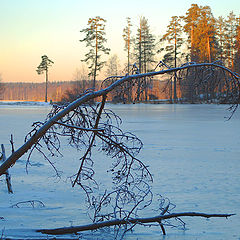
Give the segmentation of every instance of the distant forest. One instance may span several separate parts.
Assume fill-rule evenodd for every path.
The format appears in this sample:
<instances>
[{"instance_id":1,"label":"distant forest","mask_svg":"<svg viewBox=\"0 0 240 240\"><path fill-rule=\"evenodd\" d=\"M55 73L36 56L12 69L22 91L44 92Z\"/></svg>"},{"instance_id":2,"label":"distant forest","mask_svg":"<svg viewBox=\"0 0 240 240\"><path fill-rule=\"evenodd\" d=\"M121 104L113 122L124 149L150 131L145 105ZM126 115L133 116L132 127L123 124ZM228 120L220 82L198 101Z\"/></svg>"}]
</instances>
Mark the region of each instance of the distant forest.
<instances>
[{"instance_id":1,"label":"distant forest","mask_svg":"<svg viewBox=\"0 0 240 240\"><path fill-rule=\"evenodd\" d=\"M6 100L35 101L44 101L45 91L45 83L4 83L4 91L1 96L1 100ZM62 82L50 82L48 86L48 92L49 100L56 102L60 101L67 96L71 95L74 90L74 95L78 91L78 95L82 93L81 86L83 81L66 81ZM165 81L153 80L152 86L150 89L150 99L166 99L168 95L164 90L166 83ZM100 85L101 81L97 81L97 85L101 86ZM114 97L110 95L109 102ZM88 82L90 86L92 84Z\"/></svg>"}]
</instances>

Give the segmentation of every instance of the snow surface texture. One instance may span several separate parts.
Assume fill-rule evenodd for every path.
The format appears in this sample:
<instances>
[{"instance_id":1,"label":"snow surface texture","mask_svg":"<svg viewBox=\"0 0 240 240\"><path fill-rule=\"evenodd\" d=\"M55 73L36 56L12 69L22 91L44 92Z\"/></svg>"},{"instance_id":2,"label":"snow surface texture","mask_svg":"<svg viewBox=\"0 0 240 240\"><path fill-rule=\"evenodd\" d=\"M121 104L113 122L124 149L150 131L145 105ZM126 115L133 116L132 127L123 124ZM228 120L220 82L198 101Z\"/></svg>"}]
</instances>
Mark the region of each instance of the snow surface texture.
<instances>
[{"instance_id":1,"label":"snow surface texture","mask_svg":"<svg viewBox=\"0 0 240 240\"><path fill-rule=\"evenodd\" d=\"M209 213L236 213L237 215L227 219L221 219L183 218L187 225L188 231L166 228L167 236L163 238L159 227L146 228L142 227L137 227L134 232L127 235L126 239L143 239L188 240L192 239L211 240L240 239L240 184L239 171L240 163L239 159L240 153L240 111L238 110L230 121L225 120L228 114L226 105L198 105L136 104L134 105L106 105L121 117L123 121L123 129L134 132L144 142L144 148L140 156L149 167L154 176L153 191L168 197L177 207L173 212L194 211ZM78 155L66 145L63 145L64 157L56 160L56 165L65 172L60 180L52 177L54 173L48 163L37 154L33 155L32 164L29 168L29 174L25 170L26 156L22 157L10 170L14 194L8 194L4 178L0 177L0 217L5 218L0 220L0 237L3 230L3 236L21 238L47 237L33 231L34 229L45 228L51 228L91 223L85 213L84 194L77 188L72 188L67 178L71 173L75 163L77 167ZM31 122L43 120L51 107L47 105L13 105L0 106L0 143L4 144L8 156L11 150L9 142L10 134L14 135L15 147L19 147L23 142L24 137L31 128ZM86 239L111 239L111 232L102 230L94 233L82 233L81 238ZM34 209L30 204L23 204L18 208L10 206L26 200L38 200L43 202L45 207L37 204ZM97 160L104 161L110 164L110 159L106 160L98 156ZM146 216L152 213L157 216L157 212L150 209ZM104 180L106 173L101 173L100 177Z\"/></svg>"}]
</instances>

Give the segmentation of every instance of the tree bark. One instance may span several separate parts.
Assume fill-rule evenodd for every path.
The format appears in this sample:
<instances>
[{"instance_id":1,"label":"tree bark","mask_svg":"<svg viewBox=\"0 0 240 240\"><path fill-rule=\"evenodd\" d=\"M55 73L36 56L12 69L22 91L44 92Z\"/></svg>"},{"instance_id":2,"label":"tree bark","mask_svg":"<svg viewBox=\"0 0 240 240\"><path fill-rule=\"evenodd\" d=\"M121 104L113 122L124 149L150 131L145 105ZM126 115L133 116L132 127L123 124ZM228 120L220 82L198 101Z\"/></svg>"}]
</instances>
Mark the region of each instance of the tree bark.
<instances>
[{"instance_id":1,"label":"tree bark","mask_svg":"<svg viewBox=\"0 0 240 240\"><path fill-rule=\"evenodd\" d=\"M97 68L98 60L97 62L98 54L98 31L97 24L95 28L96 33L95 40L95 61L94 69L93 84L93 88L95 92L96 84L96 78Z\"/></svg>"},{"instance_id":2,"label":"tree bark","mask_svg":"<svg viewBox=\"0 0 240 240\"><path fill-rule=\"evenodd\" d=\"M176 30L176 26L175 27L175 36L174 51L174 66L176 69L177 63L177 41ZM175 71L174 78L174 103L178 102L177 101L177 95L176 84L177 78L176 73ZM176 25L176 22L175 24Z\"/></svg>"},{"instance_id":3,"label":"tree bark","mask_svg":"<svg viewBox=\"0 0 240 240\"><path fill-rule=\"evenodd\" d=\"M45 102L48 102L47 89L48 91L48 68L46 68L45 72L46 70L46 77L45 75L46 79L46 83L45 94Z\"/></svg>"}]
</instances>

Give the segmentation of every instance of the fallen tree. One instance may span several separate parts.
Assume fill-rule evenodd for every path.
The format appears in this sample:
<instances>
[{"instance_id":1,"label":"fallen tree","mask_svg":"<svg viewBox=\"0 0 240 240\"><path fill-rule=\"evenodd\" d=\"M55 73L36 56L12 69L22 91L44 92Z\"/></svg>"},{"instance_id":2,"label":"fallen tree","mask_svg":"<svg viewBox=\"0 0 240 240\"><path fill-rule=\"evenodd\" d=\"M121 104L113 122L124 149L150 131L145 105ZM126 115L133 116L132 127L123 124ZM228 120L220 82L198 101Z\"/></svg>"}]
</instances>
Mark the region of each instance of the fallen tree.
<instances>
[{"instance_id":1,"label":"fallen tree","mask_svg":"<svg viewBox=\"0 0 240 240\"><path fill-rule=\"evenodd\" d=\"M210 214L194 212L182 212L180 213L173 213L165 215L160 215L148 218L144 218L124 219L118 219L100 222L89 224L88 225L76 226L67 227L52 229L43 229L37 230L35 231L40 232L44 234L55 235L71 234L73 233L77 234L79 232L93 230L99 229L105 227L133 224L157 223L161 224L161 221L167 219L182 217L187 217L185 216L192 217L214 218L227 218L236 214ZM161 228L164 236L165 235L166 235L165 229L162 225Z\"/></svg>"},{"instance_id":2,"label":"fallen tree","mask_svg":"<svg viewBox=\"0 0 240 240\"><path fill-rule=\"evenodd\" d=\"M168 219L175 219L180 225L185 226L185 223L178 217L185 216L218 217L229 217L234 214L225 214L185 213L170 213L174 206L161 197L158 210L160 214L159 216L147 218L139 218L141 211L152 204L154 195L151 188L153 177L148 167L137 156L142 148L143 144L139 138L133 134L128 132L123 132L120 126L121 120L115 113L110 110L105 109L105 104L109 93L113 91L122 92L128 92L125 88L133 87L139 83L141 79L150 78L157 75L168 74L176 76L183 81L185 76L189 76L189 72L197 78L201 76L198 81L195 80L195 89L201 89L200 85L208 84L209 79L214 75L216 71L222 71L222 79L218 78L218 83L221 87L215 88L217 92L216 96L220 99L224 98L226 102L231 102L231 115L236 110L240 99L240 89L239 76L223 66L216 63L186 64L178 68L164 69L165 65L161 63L157 66L162 70L143 74L139 74L135 65L130 75L110 77L105 80L102 85L102 89L98 91L85 92L74 102L61 105L54 105L51 111L44 122L37 122L33 123L33 128L27 135L25 139L25 143L8 157L0 167L0 175L6 174L6 171L15 164L18 159L28 152L26 168L31 161L32 152L37 151L48 161L55 171L56 175L60 177L60 173L50 158L61 155L61 143L63 139L67 140L70 146L78 150L80 155L79 160L79 168L74 170L74 172L70 178L73 187L78 186L86 195L87 208L89 209L89 216L93 223L82 227L69 228L64 232L69 231L77 232L81 229L91 230L108 226L116 226L119 230L122 226L124 229L123 235L137 224L150 224L157 221L165 235L164 221ZM111 179L112 187L107 189L102 189L95 177L95 168L94 149L103 153L112 158L112 162L107 171ZM92 104L96 99L101 102L97 104ZM37 230L43 233L49 230ZM117 236L120 231L116 231ZM139 96L140 92L135 93Z\"/></svg>"}]
</instances>

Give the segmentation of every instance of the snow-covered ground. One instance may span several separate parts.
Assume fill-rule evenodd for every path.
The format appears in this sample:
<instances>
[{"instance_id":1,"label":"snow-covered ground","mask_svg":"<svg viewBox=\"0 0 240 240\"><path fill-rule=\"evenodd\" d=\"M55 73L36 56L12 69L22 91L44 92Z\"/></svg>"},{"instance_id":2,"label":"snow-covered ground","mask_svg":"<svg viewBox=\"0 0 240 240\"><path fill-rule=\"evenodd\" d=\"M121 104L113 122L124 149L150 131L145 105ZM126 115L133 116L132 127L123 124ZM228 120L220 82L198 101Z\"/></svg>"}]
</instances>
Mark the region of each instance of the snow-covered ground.
<instances>
[{"instance_id":1,"label":"snow-covered ground","mask_svg":"<svg viewBox=\"0 0 240 240\"><path fill-rule=\"evenodd\" d=\"M184 231L168 228L166 237L162 236L159 227L146 228L138 226L135 231L129 234L125 239L141 239L190 240L194 239L207 240L213 240L240 239L240 179L239 175L240 163L240 111L238 110L229 122L224 119L229 115L226 105L198 105L136 104L134 105L108 105L114 112L121 116L123 123L123 129L133 132L141 138L145 146L140 157L149 165L154 177L153 191L169 198L177 206L174 212L193 211L212 213L236 213L237 215L227 219L217 219L183 218L187 225L188 230ZM0 181L0 217L5 218L0 220L0 235L24 239L32 237L47 237L36 233L33 229L48 228L85 224L90 222L85 213L83 193L76 188L72 188L67 178L72 170L72 162L77 160L77 153L64 144L64 157L56 160L56 164L65 171L61 180L52 177L54 173L47 163L37 154L32 157L33 164L26 175L25 166L26 156L22 157L10 170L14 193L8 195L4 181ZM19 147L23 142L24 137L31 128L32 122L42 120L50 109L50 105L20 105L22 104L0 105L0 143L4 144L9 155L10 151L10 133L14 136L15 147ZM82 233L83 239L111 239L111 234L103 231L92 233ZM28 200L38 200L44 203L44 207L38 205L34 208L25 203L18 208L10 207L19 202Z\"/></svg>"},{"instance_id":2,"label":"snow-covered ground","mask_svg":"<svg viewBox=\"0 0 240 240\"><path fill-rule=\"evenodd\" d=\"M43 102L37 101L39 102L33 101L19 101L21 100L17 101L13 100L9 101L5 100L0 100L0 105L5 105L7 106L12 105L17 106L15 105L22 106L27 106L25 105L30 106L48 106L51 104L48 102Z\"/></svg>"}]
</instances>

